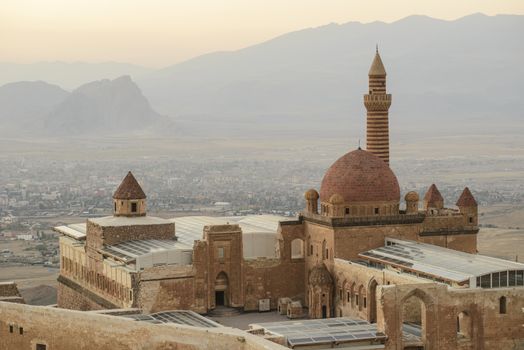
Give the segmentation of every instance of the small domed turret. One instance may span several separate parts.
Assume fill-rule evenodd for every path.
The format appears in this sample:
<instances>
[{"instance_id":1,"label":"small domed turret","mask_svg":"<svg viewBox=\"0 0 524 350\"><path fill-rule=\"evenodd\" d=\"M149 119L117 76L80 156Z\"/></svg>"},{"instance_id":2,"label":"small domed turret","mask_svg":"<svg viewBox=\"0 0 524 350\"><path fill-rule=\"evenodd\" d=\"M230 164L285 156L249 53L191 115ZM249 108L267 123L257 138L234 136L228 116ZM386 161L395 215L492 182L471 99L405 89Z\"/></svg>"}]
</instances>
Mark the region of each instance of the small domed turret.
<instances>
[{"instance_id":1,"label":"small domed turret","mask_svg":"<svg viewBox=\"0 0 524 350\"><path fill-rule=\"evenodd\" d=\"M318 202L319 196L318 192L314 189L309 189L309 190L305 192L304 196L306 201L306 211L309 213L318 214Z\"/></svg>"},{"instance_id":2,"label":"small domed turret","mask_svg":"<svg viewBox=\"0 0 524 350\"><path fill-rule=\"evenodd\" d=\"M309 190L305 192L304 196L306 200L318 200L319 196L318 192L314 189L309 189Z\"/></svg>"},{"instance_id":3,"label":"small domed turret","mask_svg":"<svg viewBox=\"0 0 524 350\"><path fill-rule=\"evenodd\" d=\"M416 214L418 213L418 209L419 197L418 193L414 191L410 191L405 195L406 207L406 214Z\"/></svg>"}]
</instances>

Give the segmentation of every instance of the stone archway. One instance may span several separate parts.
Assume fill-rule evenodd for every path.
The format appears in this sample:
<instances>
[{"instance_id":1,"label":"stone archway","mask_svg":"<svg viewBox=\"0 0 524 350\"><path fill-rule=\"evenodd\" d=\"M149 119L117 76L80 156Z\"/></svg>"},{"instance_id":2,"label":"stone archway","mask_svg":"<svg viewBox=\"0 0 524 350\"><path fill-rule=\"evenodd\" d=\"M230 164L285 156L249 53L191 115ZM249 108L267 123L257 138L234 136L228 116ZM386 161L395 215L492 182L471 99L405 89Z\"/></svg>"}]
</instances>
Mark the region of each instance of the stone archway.
<instances>
[{"instance_id":1,"label":"stone archway","mask_svg":"<svg viewBox=\"0 0 524 350\"><path fill-rule=\"evenodd\" d=\"M229 301L228 277L226 273L222 271L217 276L215 282L215 306L229 306Z\"/></svg>"},{"instance_id":2,"label":"stone archway","mask_svg":"<svg viewBox=\"0 0 524 350\"><path fill-rule=\"evenodd\" d=\"M425 292L419 289L414 289L403 297L400 304L400 315L401 319L400 326L400 333L402 341L402 349L432 349L427 338L427 332L430 328L432 323L430 319L432 314L434 313L432 300ZM404 336L403 331L410 334L409 336Z\"/></svg>"},{"instance_id":3,"label":"stone archway","mask_svg":"<svg viewBox=\"0 0 524 350\"><path fill-rule=\"evenodd\" d=\"M375 279L372 279L369 284L368 287L369 312L368 316L369 318L369 323L376 323L377 321L377 310L376 293L376 289L378 285L378 284Z\"/></svg>"}]
</instances>

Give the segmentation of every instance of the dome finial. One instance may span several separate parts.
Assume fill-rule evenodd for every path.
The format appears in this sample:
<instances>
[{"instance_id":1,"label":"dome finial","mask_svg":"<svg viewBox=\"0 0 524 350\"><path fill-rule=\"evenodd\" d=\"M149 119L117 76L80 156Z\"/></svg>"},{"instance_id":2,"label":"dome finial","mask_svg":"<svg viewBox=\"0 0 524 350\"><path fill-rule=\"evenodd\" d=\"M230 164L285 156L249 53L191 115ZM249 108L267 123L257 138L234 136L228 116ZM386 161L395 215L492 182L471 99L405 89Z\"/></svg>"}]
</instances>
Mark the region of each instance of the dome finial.
<instances>
[{"instance_id":1,"label":"dome finial","mask_svg":"<svg viewBox=\"0 0 524 350\"><path fill-rule=\"evenodd\" d=\"M376 53L378 53L378 42L376 45Z\"/></svg>"}]
</instances>

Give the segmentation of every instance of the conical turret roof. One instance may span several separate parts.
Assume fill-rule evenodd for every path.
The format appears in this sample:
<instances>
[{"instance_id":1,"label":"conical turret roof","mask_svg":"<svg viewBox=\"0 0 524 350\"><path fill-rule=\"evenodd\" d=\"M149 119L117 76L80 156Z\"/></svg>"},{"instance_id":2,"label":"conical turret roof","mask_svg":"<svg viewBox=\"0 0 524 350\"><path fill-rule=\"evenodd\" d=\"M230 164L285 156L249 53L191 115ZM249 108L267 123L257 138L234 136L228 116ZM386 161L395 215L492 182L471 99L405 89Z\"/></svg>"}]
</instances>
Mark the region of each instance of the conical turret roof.
<instances>
[{"instance_id":1,"label":"conical turret roof","mask_svg":"<svg viewBox=\"0 0 524 350\"><path fill-rule=\"evenodd\" d=\"M370 76L384 76L386 75L386 71L382 61L379 53L377 48L376 54L374 58L368 74Z\"/></svg>"},{"instance_id":2,"label":"conical turret roof","mask_svg":"<svg viewBox=\"0 0 524 350\"><path fill-rule=\"evenodd\" d=\"M474 197L470 191L468 187L465 187L463 191L456 204L457 206L462 207L471 207L478 206L478 205Z\"/></svg>"},{"instance_id":3,"label":"conical turret roof","mask_svg":"<svg viewBox=\"0 0 524 350\"><path fill-rule=\"evenodd\" d=\"M434 184L432 184L426 193L423 200L429 203L433 203L441 201L443 202L443 198L436 185Z\"/></svg>"},{"instance_id":4,"label":"conical turret roof","mask_svg":"<svg viewBox=\"0 0 524 350\"><path fill-rule=\"evenodd\" d=\"M137 199L144 199L147 197L136 179L130 171L129 171L113 195L113 199L120 199L124 200Z\"/></svg>"}]
</instances>

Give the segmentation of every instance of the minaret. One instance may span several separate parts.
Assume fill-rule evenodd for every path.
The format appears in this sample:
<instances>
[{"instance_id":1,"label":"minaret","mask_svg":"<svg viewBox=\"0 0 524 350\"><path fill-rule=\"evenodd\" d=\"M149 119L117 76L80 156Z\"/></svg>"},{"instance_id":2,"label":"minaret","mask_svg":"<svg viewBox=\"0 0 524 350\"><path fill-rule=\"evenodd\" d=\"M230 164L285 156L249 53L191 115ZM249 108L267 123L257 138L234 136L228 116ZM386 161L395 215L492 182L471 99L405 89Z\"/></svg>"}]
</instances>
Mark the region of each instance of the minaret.
<instances>
[{"instance_id":1,"label":"minaret","mask_svg":"<svg viewBox=\"0 0 524 350\"><path fill-rule=\"evenodd\" d=\"M378 51L378 45L376 53L368 74L369 78L369 93L364 95L364 104L367 110L367 150L371 152L379 157L389 164L389 126L388 111L391 104L391 94L386 94L386 72Z\"/></svg>"}]
</instances>

